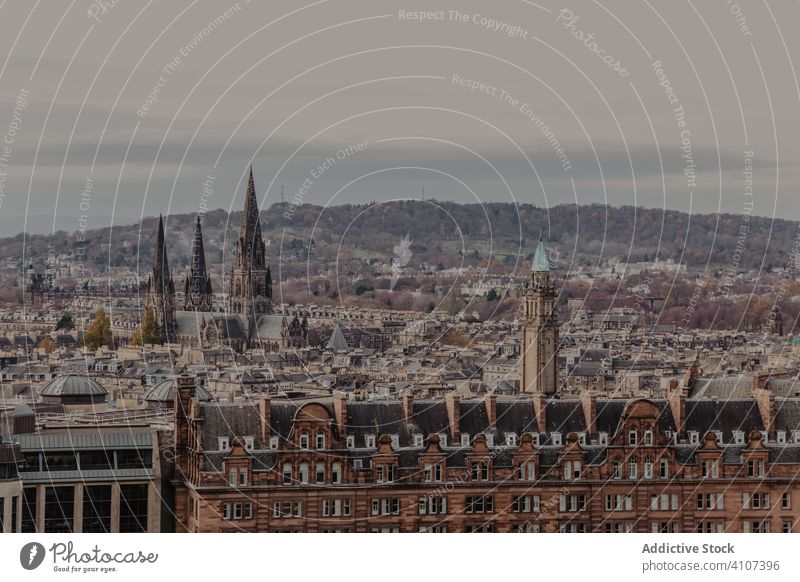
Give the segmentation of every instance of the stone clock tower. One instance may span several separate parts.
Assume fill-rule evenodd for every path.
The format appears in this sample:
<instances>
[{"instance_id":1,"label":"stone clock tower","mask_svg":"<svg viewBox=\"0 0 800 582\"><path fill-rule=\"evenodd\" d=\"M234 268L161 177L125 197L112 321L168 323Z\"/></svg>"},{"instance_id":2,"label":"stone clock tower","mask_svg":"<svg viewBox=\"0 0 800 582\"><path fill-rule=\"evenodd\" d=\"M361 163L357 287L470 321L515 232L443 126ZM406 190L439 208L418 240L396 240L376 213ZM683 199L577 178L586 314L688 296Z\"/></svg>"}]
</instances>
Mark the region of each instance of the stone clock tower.
<instances>
[{"instance_id":1,"label":"stone clock tower","mask_svg":"<svg viewBox=\"0 0 800 582\"><path fill-rule=\"evenodd\" d=\"M522 391L540 393L551 396L558 392L559 374L558 349L559 331L556 307L556 292L550 278L550 268L543 242L540 237L533 261L529 281L526 285L524 309L525 322L523 329L522 362Z\"/></svg>"}]
</instances>

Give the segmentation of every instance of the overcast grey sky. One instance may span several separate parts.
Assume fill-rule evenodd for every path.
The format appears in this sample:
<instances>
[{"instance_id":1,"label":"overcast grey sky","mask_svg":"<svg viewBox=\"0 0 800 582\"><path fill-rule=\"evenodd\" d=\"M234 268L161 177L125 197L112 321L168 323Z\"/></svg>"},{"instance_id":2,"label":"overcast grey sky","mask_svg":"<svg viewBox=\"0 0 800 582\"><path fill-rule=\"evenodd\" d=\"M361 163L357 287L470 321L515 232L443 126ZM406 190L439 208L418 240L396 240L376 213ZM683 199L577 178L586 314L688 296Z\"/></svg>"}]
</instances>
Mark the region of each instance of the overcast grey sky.
<instances>
[{"instance_id":1,"label":"overcast grey sky","mask_svg":"<svg viewBox=\"0 0 800 582\"><path fill-rule=\"evenodd\" d=\"M211 208L240 209L245 168L252 162L262 205L278 200L282 184L287 198L322 204L418 197L424 187L427 196L462 201L520 201L544 206L569 202L643 205L706 213L720 211L799 219L800 93L798 86L800 4L795 2L659 1L480 2L282 1L7 0L0 4L0 149L0 234L78 227L79 215L86 214L92 227L133 221L143 214L196 211L204 201ZM211 175L214 194L202 192ZM745 180L752 163L752 184Z\"/></svg>"}]
</instances>

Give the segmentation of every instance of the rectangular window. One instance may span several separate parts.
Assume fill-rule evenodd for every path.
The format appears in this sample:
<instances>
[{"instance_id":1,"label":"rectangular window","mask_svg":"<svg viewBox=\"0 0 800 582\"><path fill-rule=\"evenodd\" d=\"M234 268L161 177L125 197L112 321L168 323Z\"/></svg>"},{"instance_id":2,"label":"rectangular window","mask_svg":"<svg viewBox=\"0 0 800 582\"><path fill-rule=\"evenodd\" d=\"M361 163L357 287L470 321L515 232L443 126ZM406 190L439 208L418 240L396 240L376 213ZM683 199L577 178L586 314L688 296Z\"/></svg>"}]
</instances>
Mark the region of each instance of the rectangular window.
<instances>
[{"instance_id":1,"label":"rectangular window","mask_svg":"<svg viewBox=\"0 0 800 582\"><path fill-rule=\"evenodd\" d=\"M782 494L781 501L781 505L782 509L790 509L791 507L791 493L789 492L785 492L783 493Z\"/></svg>"},{"instance_id":2,"label":"rectangular window","mask_svg":"<svg viewBox=\"0 0 800 582\"><path fill-rule=\"evenodd\" d=\"M653 432L651 429L647 429L644 433L644 445L647 446L652 446L653 444Z\"/></svg>"},{"instance_id":3,"label":"rectangular window","mask_svg":"<svg viewBox=\"0 0 800 582\"><path fill-rule=\"evenodd\" d=\"M228 451L230 448L229 438L227 437L218 437L218 449L221 451Z\"/></svg>"},{"instance_id":4,"label":"rectangular window","mask_svg":"<svg viewBox=\"0 0 800 582\"><path fill-rule=\"evenodd\" d=\"M24 489L23 502L23 507L21 529L22 533L33 533L37 532L36 520L37 506L37 487L27 487Z\"/></svg>"},{"instance_id":5,"label":"rectangular window","mask_svg":"<svg viewBox=\"0 0 800 582\"><path fill-rule=\"evenodd\" d=\"M270 449L275 450L279 449L279 437L275 436L271 436L269 440L269 445Z\"/></svg>"},{"instance_id":6,"label":"rectangular window","mask_svg":"<svg viewBox=\"0 0 800 582\"><path fill-rule=\"evenodd\" d=\"M239 484L240 486L244 486L248 485L248 472L247 468L243 467L239 469Z\"/></svg>"},{"instance_id":7,"label":"rectangular window","mask_svg":"<svg viewBox=\"0 0 800 582\"><path fill-rule=\"evenodd\" d=\"M64 487L47 487L45 491L45 504L44 531L47 533L72 533L73 529L74 503L74 486L66 486Z\"/></svg>"},{"instance_id":8,"label":"rectangular window","mask_svg":"<svg viewBox=\"0 0 800 582\"><path fill-rule=\"evenodd\" d=\"M635 430L629 430L628 435L628 445L632 445L633 446L637 445L637 431Z\"/></svg>"},{"instance_id":9,"label":"rectangular window","mask_svg":"<svg viewBox=\"0 0 800 582\"><path fill-rule=\"evenodd\" d=\"M98 486L84 485L83 492L83 533L106 533L111 531L111 486Z\"/></svg>"},{"instance_id":10,"label":"rectangular window","mask_svg":"<svg viewBox=\"0 0 800 582\"><path fill-rule=\"evenodd\" d=\"M492 513L494 506L492 496L467 496L465 499L465 513Z\"/></svg>"},{"instance_id":11,"label":"rectangular window","mask_svg":"<svg viewBox=\"0 0 800 582\"><path fill-rule=\"evenodd\" d=\"M120 533L142 533L147 532L148 484L136 484L132 485L120 485Z\"/></svg>"},{"instance_id":12,"label":"rectangular window","mask_svg":"<svg viewBox=\"0 0 800 582\"><path fill-rule=\"evenodd\" d=\"M351 449L355 447L355 438L353 435L349 435L346 439L346 448Z\"/></svg>"},{"instance_id":13,"label":"rectangular window","mask_svg":"<svg viewBox=\"0 0 800 582\"><path fill-rule=\"evenodd\" d=\"M19 531L18 524L18 507L20 496L12 496L12 512L11 529L11 533L16 533Z\"/></svg>"}]
</instances>

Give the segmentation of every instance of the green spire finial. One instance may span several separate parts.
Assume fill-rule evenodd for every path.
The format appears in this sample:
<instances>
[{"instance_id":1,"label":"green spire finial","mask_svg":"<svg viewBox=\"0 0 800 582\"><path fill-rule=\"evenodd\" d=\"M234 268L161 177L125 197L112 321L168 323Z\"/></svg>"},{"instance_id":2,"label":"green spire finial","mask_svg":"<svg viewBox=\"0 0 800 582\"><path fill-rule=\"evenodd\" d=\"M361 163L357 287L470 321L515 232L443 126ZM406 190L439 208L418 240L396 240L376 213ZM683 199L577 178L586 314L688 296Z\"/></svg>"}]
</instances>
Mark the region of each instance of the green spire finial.
<instances>
[{"instance_id":1,"label":"green spire finial","mask_svg":"<svg viewBox=\"0 0 800 582\"><path fill-rule=\"evenodd\" d=\"M550 266L546 255L546 251L541 234L539 240L533 259L531 269L532 272L550 272Z\"/></svg>"}]
</instances>

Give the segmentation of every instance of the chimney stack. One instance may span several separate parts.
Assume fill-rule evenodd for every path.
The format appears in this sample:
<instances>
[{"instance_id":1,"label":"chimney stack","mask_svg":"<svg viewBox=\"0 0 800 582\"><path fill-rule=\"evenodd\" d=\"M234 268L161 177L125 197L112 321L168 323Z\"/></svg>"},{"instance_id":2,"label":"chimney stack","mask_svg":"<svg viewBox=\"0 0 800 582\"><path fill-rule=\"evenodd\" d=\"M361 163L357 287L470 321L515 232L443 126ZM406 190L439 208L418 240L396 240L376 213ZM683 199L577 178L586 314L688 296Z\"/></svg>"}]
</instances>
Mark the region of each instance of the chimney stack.
<instances>
[{"instance_id":1,"label":"chimney stack","mask_svg":"<svg viewBox=\"0 0 800 582\"><path fill-rule=\"evenodd\" d=\"M453 392L449 392L445 397L446 406L447 410L450 427L451 436L454 442L460 438L460 397Z\"/></svg>"},{"instance_id":2,"label":"chimney stack","mask_svg":"<svg viewBox=\"0 0 800 582\"><path fill-rule=\"evenodd\" d=\"M536 418L538 432L547 432L546 427L546 408L547 400L545 394L540 392L535 392L531 395L533 396L534 410Z\"/></svg>"},{"instance_id":3,"label":"chimney stack","mask_svg":"<svg viewBox=\"0 0 800 582\"><path fill-rule=\"evenodd\" d=\"M767 389L760 388L753 391L753 396L757 403L759 411L767 433L770 437L774 436L775 397L774 392Z\"/></svg>"},{"instance_id":4,"label":"chimney stack","mask_svg":"<svg viewBox=\"0 0 800 582\"><path fill-rule=\"evenodd\" d=\"M269 446L269 442L271 431L271 402L268 395L262 394L259 400L259 409L261 425L261 432L262 448L267 449Z\"/></svg>"},{"instance_id":5,"label":"chimney stack","mask_svg":"<svg viewBox=\"0 0 800 582\"><path fill-rule=\"evenodd\" d=\"M676 379L670 379L667 392L669 403L673 418L675 422L676 432L681 435L684 431L684 423L686 419L686 401L688 394L688 388L684 389L680 382Z\"/></svg>"},{"instance_id":6,"label":"chimney stack","mask_svg":"<svg viewBox=\"0 0 800 582\"><path fill-rule=\"evenodd\" d=\"M597 409L597 395L588 390L586 390L581 392L580 396L586 425L587 433L591 436L595 435L596 431Z\"/></svg>"},{"instance_id":7,"label":"chimney stack","mask_svg":"<svg viewBox=\"0 0 800 582\"><path fill-rule=\"evenodd\" d=\"M494 428L496 425L496 404L497 396L492 392L488 392L484 399L489 422L489 428Z\"/></svg>"},{"instance_id":8,"label":"chimney stack","mask_svg":"<svg viewBox=\"0 0 800 582\"><path fill-rule=\"evenodd\" d=\"M173 393L174 415L175 471L179 478L188 474L189 432L189 425L192 417L190 407L196 391L195 378L189 374L183 373L176 377Z\"/></svg>"},{"instance_id":9,"label":"chimney stack","mask_svg":"<svg viewBox=\"0 0 800 582\"><path fill-rule=\"evenodd\" d=\"M413 418L413 404L414 396L412 390L407 390L402 393L401 399L403 405L405 421L407 424L412 422Z\"/></svg>"},{"instance_id":10,"label":"chimney stack","mask_svg":"<svg viewBox=\"0 0 800 582\"><path fill-rule=\"evenodd\" d=\"M335 419L340 439L346 437L347 411L347 396L341 392L336 392L333 397L333 403Z\"/></svg>"}]
</instances>

